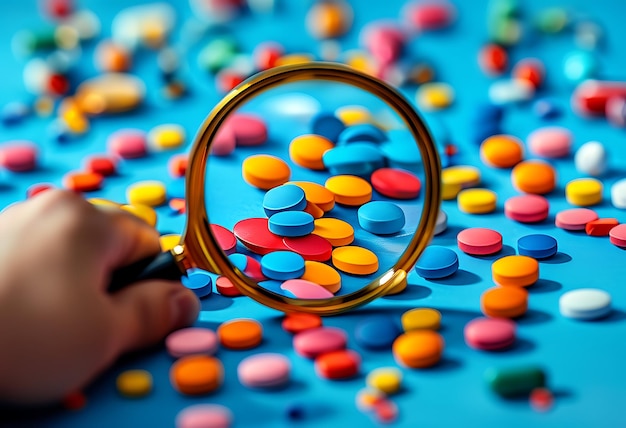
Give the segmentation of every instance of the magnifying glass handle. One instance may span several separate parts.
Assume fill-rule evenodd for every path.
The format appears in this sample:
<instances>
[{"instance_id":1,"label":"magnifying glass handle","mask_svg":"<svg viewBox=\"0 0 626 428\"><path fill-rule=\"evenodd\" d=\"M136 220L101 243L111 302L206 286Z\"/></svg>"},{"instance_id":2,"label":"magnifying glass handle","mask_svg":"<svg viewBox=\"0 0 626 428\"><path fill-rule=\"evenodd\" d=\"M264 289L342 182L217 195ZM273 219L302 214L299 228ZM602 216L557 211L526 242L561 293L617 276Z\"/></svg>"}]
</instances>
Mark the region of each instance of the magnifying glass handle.
<instances>
[{"instance_id":1,"label":"magnifying glass handle","mask_svg":"<svg viewBox=\"0 0 626 428\"><path fill-rule=\"evenodd\" d=\"M123 288L131 284L142 280L155 279L179 280L184 274L180 269L175 260L174 256L171 252L167 251L153 256L147 257L127 266L118 269L113 272L108 289L109 292L114 292Z\"/></svg>"}]
</instances>

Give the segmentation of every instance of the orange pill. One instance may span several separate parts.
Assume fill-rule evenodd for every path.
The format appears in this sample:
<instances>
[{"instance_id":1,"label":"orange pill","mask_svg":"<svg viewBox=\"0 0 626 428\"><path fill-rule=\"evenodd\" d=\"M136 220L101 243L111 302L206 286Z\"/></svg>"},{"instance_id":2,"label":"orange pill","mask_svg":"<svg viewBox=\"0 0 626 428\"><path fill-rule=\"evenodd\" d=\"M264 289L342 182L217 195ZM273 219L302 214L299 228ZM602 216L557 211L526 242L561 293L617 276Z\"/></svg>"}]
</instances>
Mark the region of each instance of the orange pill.
<instances>
[{"instance_id":1,"label":"orange pill","mask_svg":"<svg viewBox=\"0 0 626 428\"><path fill-rule=\"evenodd\" d=\"M223 346L230 349L241 350L254 348L261 343L263 336L263 329L261 323L255 320L242 318L228 321L223 323L218 327L217 332L220 341Z\"/></svg>"},{"instance_id":2,"label":"orange pill","mask_svg":"<svg viewBox=\"0 0 626 428\"><path fill-rule=\"evenodd\" d=\"M73 171L66 174L63 178L63 186L68 189L78 192L86 192L99 190L102 185L103 179L102 175L96 173L88 172Z\"/></svg>"},{"instance_id":3,"label":"orange pill","mask_svg":"<svg viewBox=\"0 0 626 428\"><path fill-rule=\"evenodd\" d=\"M444 346L444 342L443 338L439 333L429 330L414 330L402 334L396 338L392 346L392 351L395 358L398 363L404 366L412 368L423 368L435 365L441 358Z\"/></svg>"},{"instance_id":4,"label":"orange pill","mask_svg":"<svg viewBox=\"0 0 626 428\"><path fill-rule=\"evenodd\" d=\"M615 227L619 225L619 221L614 218L603 218L589 222L585 226L585 231L587 235L594 236L608 236L611 230Z\"/></svg>"},{"instance_id":5,"label":"orange pill","mask_svg":"<svg viewBox=\"0 0 626 428\"><path fill-rule=\"evenodd\" d=\"M316 170L324 170L325 166L322 157L325 152L333 148L334 146L333 142L320 135L310 134L299 136L293 139L289 146L289 154L292 161L296 164L305 168Z\"/></svg>"},{"instance_id":6,"label":"orange pill","mask_svg":"<svg viewBox=\"0 0 626 428\"><path fill-rule=\"evenodd\" d=\"M359 354L353 350L343 349L323 353L315 358L315 372L321 377L329 379L346 379L351 378L357 375L359 371L361 363L361 358Z\"/></svg>"},{"instance_id":7,"label":"orange pill","mask_svg":"<svg viewBox=\"0 0 626 428\"><path fill-rule=\"evenodd\" d=\"M322 325L322 320L320 316L315 314L307 313L294 312L286 314L282 322L282 328L286 331L290 333L295 334L299 333L303 331L323 326Z\"/></svg>"},{"instance_id":8,"label":"orange pill","mask_svg":"<svg viewBox=\"0 0 626 428\"><path fill-rule=\"evenodd\" d=\"M501 286L506 286L527 287L535 283L539 277L539 265L537 260L531 257L519 255L511 255L499 259L492 263L492 277L494 282Z\"/></svg>"},{"instance_id":9,"label":"orange pill","mask_svg":"<svg viewBox=\"0 0 626 428\"><path fill-rule=\"evenodd\" d=\"M306 15L306 28L311 35L319 39L335 38L344 34L350 27L352 23L352 10L349 4L343 1L335 1L331 2L315 2Z\"/></svg>"},{"instance_id":10,"label":"orange pill","mask_svg":"<svg viewBox=\"0 0 626 428\"><path fill-rule=\"evenodd\" d=\"M501 134L489 137L482 142L480 149L480 155L482 160L486 165L499 168L509 168L514 166L523 160L524 153L523 144L519 139L513 136Z\"/></svg>"},{"instance_id":11,"label":"orange pill","mask_svg":"<svg viewBox=\"0 0 626 428\"><path fill-rule=\"evenodd\" d=\"M513 185L516 189L522 192L536 194L546 194L554 190L556 183L556 174L554 168L546 162L536 160L522 161L514 167L511 173L511 177Z\"/></svg>"},{"instance_id":12,"label":"orange pill","mask_svg":"<svg viewBox=\"0 0 626 428\"><path fill-rule=\"evenodd\" d=\"M170 381L175 390L183 394L190 395L198 395L210 393L220 387L223 381L224 371L221 361L214 357L203 355L190 355L179 358L171 367L170 372Z\"/></svg>"},{"instance_id":13,"label":"orange pill","mask_svg":"<svg viewBox=\"0 0 626 428\"><path fill-rule=\"evenodd\" d=\"M335 204L335 197L333 193L320 184L312 182L300 181L286 183L289 184L294 184L304 190L306 201L314 204L319 208L325 212L331 211Z\"/></svg>"},{"instance_id":14,"label":"orange pill","mask_svg":"<svg viewBox=\"0 0 626 428\"><path fill-rule=\"evenodd\" d=\"M177 178L185 176L188 164L188 155L184 154L179 154L171 157L168 163L168 169L172 177Z\"/></svg>"},{"instance_id":15,"label":"orange pill","mask_svg":"<svg viewBox=\"0 0 626 428\"><path fill-rule=\"evenodd\" d=\"M525 289L518 287L496 287L486 290L481 297L481 310L486 316L498 318L515 318L525 314L528 306L528 293Z\"/></svg>"},{"instance_id":16,"label":"orange pill","mask_svg":"<svg viewBox=\"0 0 626 428\"><path fill-rule=\"evenodd\" d=\"M95 62L97 67L100 71L111 72L123 72L128 70L131 65L131 56L128 50L121 45L108 40L104 40L97 45L95 51Z\"/></svg>"}]
</instances>

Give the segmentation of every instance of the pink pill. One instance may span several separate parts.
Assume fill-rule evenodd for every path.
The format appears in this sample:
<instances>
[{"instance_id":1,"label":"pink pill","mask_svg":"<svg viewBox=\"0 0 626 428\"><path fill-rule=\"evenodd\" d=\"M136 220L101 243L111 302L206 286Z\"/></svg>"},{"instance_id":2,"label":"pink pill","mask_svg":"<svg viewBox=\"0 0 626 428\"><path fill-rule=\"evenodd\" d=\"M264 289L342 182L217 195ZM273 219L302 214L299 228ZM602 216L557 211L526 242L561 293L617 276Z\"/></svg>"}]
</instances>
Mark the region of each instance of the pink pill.
<instances>
[{"instance_id":1,"label":"pink pill","mask_svg":"<svg viewBox=\"0 0 626 428\"><path fill-rule=\"evenodd\" d=\"M510 346L514 343L516 335L516 327L514 322L509 319L501 318L477 318L467 323L464 329L465 342L472 348L484 350L499 350Z\"/></svg>"},{"instance_id":2,"label":"pink pill","mask_svg":"<svg viewBox=\"0 0 626 428\"><path fill-rule=\"evenodd\" d=\"M237 241L234 233L222 226L217 224L210 224L211 232L217 241L217 242L220 247L227 255L232 254L235 250Z\"/></svg>"},{"instance_id":3,"label":"pink pill","mask_svg":"<svg viewBox=\"0 0 626 428\"><path fill-rule=\"evenodd\" d=\"M486 228L468 228L458 233L457 237L457 241L459 249L468 254L473 255L487 255L496 253L502 249L502 237L500 233L494 230Z\"/></svg>"},{"instance_id":4,"label":"pink pill","mask_svg":"<svg viewBox=\"0 0 626 428\"><path fill-rule=\"evenodd\" d=\"M288 291L293 294L296 298L307 299L319 299L330 298L334 296L332 293L320 285L310 281L299 279L285 280L281 285L281 289Z\"/></svg>"},{"instance_id":5,"label":"pink pill","mask_svg":"<svg viewBox=\"0 0 626 428\"><path fill-rule=\"evenodd\" d=\"M258 116L252 114L242 113L237 113L228 118L225 126L229 127L234 131L237 146L255 146L260 145L266 142L268 134L265 122Z\"/></svg>"},{"instance_id":6,"label":"pink pill","mask_svg":"<svg viewBox=\"0 0 626 428\"><path fill-rule=\"evenodd\" d=\"M262 272L262 270L260 262L246 254L247 262L244 272L247 276L256 281L263 281L267 279Z\"/></svg>"},{"instance_id":7,"label":"pink pill","mask_svg":"<svg viewBox=\"0 0 626 428\"><path fill-rule=\"evenodd\" d=\"M214 331L206 328L192 327L174 331L166 337L165 344L168 353L175 358L179 358L188 355L196 354L213 355L217 350L219 342L217 335Z\"/></svg>"},{"instance_id":8,"label":"pink pill","mask_svg":"<svg viewBox=\"0 0 626 428\"><path fill-rule=\"evenodd\" d=\"M445 1L425 1L421 2L410 3L404 11L403 15L409 24L418 30L431 30L444 28L452 22L455 16L455 10L452 4Z\"/></svg>"},{"instance_id":9,"label":"pink pill","mask_svg":"<svg viewBox=\"0 0 626 428\"><path fill-rule=\"evenodd\" d=\"M298 354L308 358L314 358L319 355L329 352L344 349L347 342L347 335L345 331L341 329L332 327L321 327L303 331L295 335L293 341L293 347Z\"/></svg>"},{"instance_id":10,"label":"pink pill","mask_svg":"<svg viewBox=\"0 0 626 428\"><path fill-rule=\"evenodd\" d=\"M211 154L218 156L226 156L230 154L235 150L236 146L236 140L235 133L232 127L228 121L218 130L216 137L213 140L211 146Z\"/></svg>"},{"instance_id":11,"label":"pink pill","mask_svg":"<svg viewBox=\"0 0 626 428\"><path fill-rule=\"evenodd\" d=\"M596 212L587 208L577 208L573 209L569 209L561 211L555 215L555 226L567 230L585 230L586 224L599 218Z\"/></svg>"},{"instance_id":12,"label":"pink pill","mask_svg":"<svg viewBox=\"0 0 626 428\"><path fill-rule=\"evenodd\" d=\"M0 149L0 165L1 165L8 170L15 172L23 172L35 170L37 163L37 156L38 152L36 147L31 141L11 141L4 144Z\"/></svg>"},{"instance_id":13,"label":"pink pill","mask_svg":"<svg viewBox=\"0 0 626 428\"><path fill-rule=\"evenodd\" d=\"M176 428L228 428L232 425L233 417L232 412L226 407L216 404L197 404L185 408L177 414L175 424Z\"/></svg>"},{"instance_id":14,"label":"pink pill","mask_svg":"<svg viewBox=\"0 0 626 428\"><path fill-rule=\"evenodd\" d=\"M144 157L147 153L147 147L146 132L136 129L122 129L109 135L107 142L108 148L110 152L124 159L132 159Z\"/></svg>"},{"instance_id":15,"label":"pink pill","mask_svg":"<svg viewBox=\"0 0 626 428\"><path fill-rule=\"evenodd\" d=\"M388 25L372 24L364 29L362 35L363 43L373 56L383 65L387 65L396 61L403 51L405 42L405 36L399 28Z\"/></svg>"},{"instance_id":16,"label":"pink pill","mask_svg":"<svg viewBox=\"0 0 626 428\"><path fill-rule=\"evenodd\" d=\"M505 202L504 209L506 217L522 223L531 223L543 221L548 217L549 211L549 201L544 197L539 195L530 194L526 195L523 195L511 197Z\"/></svg>"},{"instance_id":17,"label":"pink pill","mask_svg":"<svg viewBox=\"0 0 626 428\"><path fill-rule=\"evenodd\" d=\"M291 369L291 364L288 358L283 355L274 353L262 353L247 357L239 363L237 370L239 381L245 386L253 388L269 388L282 386L289 382Z\"/></svg>"},{"instance_id":18,"label":"pink pill","mask_svg":"<svg viewBox=\"0 0 626 428\"><path fill-rule=\"evenodd\" d=\"M530 152L538 156L546 158L558 158L567 156L570 154L572 142L572 134L568 129L560 127L543 127L532 132L527 138L527 142Z\"/></svg>"},{"instance_id":19,"label":"pink pill","mask_svg":"<svg viewBox=\"0 0 626 428\"><path fill-rule=\"evenodd\" d=\"M626 248L626 224L621 224L614 227L610 230L609 234L610 242L615 245L622 248Z\"/></svg>"}]
</instances>

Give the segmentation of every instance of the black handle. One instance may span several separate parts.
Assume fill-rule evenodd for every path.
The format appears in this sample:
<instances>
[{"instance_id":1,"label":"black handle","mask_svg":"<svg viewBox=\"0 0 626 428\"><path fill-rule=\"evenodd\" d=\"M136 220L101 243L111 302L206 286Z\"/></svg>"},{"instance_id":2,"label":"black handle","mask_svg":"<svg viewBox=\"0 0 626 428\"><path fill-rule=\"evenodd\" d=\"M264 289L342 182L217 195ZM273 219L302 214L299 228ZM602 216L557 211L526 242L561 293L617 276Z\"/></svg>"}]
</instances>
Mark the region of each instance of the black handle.
<instances>
[{"instance_id":1,"label":"black handle","mask_svg":"<svg viewBox=\"0 0 626 428\"><path fill-rule=\"evenodd\" d=\"M184 274L180 269L171 252L167 251L154 256L147 257L127 266L120 268L113 272L108 289L109 292L114 292L123 288L135 282L150 279L161 279L176 280L181 278Z\"/></svg>"}]
</instances>

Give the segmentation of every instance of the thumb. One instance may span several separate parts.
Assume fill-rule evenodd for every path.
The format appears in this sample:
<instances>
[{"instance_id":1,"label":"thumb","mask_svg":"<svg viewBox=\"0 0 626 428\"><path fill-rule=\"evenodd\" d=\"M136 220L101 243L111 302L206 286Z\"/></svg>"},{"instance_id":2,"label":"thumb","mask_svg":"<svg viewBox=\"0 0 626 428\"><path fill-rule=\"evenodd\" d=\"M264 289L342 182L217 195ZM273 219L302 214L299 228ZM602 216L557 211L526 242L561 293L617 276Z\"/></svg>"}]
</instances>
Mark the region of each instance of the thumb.
<instances>
[{"instance_id":1,"label":"thumb","mask_svg":"<svg viewBox=\"0 0 626 428\"><path fill-rule=\"evenodd\" d=\"M151 280L137 283L130 286L111 295L114 307L113 311L115 318L119 349L122 353L150 346L156 344L172 331L192 324L197 318L200 308L200 302L193 292L183 286L179 281Z\"/></svg>"}]
</instances>

